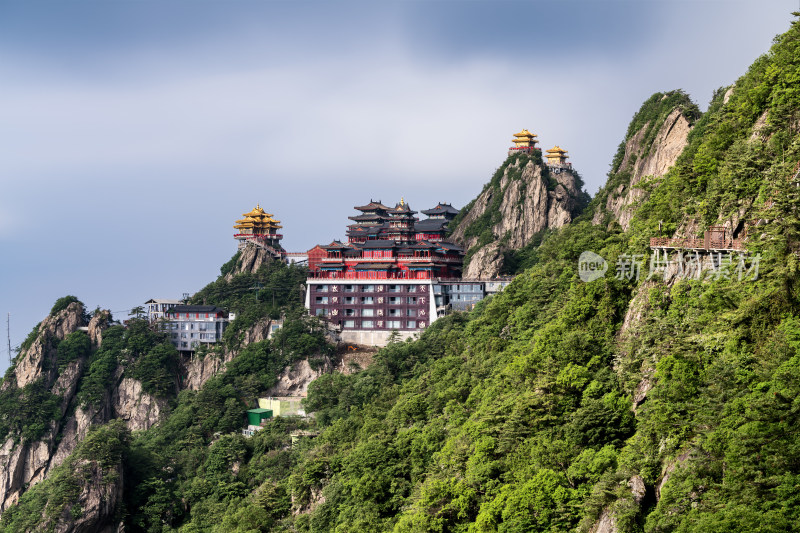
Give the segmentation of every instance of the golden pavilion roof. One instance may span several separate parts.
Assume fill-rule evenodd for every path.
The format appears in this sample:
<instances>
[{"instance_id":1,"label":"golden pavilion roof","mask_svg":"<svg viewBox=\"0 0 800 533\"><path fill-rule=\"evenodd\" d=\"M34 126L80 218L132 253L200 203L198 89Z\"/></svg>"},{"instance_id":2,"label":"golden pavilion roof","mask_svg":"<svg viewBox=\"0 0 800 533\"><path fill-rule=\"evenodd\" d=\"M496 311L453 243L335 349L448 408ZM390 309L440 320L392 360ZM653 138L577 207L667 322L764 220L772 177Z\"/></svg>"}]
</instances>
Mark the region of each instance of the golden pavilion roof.
<instances>
[{"instance_id":1,"label":"golden pavilion roof","mask_svg":"<svg viewBox=\"0 0 800 533\"><path fill-rule=\"evenodd\" d=\"M252 211L243 214L244 219L237 220L234 229L246 230L250 230L254 233L266 233L266 230L272 230L282 228L279 220L274 219L272 214L266 213L258 204Z\"/></svg>"},{"instance_id":2,"label":"golden pavilion roof","mask_svg":"<svg viewBox=\"0 0 800 533\"><path fill-rule=\"evenodd\" d=\"M551 154L554 156L567 154L569 152L565 150L556 145L554 148L547 150L547 154Z\"/></svg>"},{"instance_id":3,"label":"golden pavilion roof","mask_svg":"<svg viewBox=\"0 0 800 533\"><path fill-rule=\"evenodd\" d=\"M516 137L537 137L537 135L530 132L526 129L523 129L521 132L513 134Z\"/></svg>"}]
</instances>

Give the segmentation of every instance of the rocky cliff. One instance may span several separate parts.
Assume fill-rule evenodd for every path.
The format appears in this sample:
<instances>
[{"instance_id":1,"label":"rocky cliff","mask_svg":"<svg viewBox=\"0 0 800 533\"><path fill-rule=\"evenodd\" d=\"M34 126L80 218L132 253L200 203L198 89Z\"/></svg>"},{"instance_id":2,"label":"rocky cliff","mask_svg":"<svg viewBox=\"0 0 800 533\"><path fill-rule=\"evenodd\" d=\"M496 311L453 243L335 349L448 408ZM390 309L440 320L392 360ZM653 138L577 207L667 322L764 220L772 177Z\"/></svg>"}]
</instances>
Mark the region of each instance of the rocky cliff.
<instances>
[{"instance_id":1,"label":"rocky cliff","mask_svg":"<svg viewBox=\"0 0 800 533\"><path fill-rule=\"evenodd\" d=\"M262 265L273 260L273 256L270 253L254 244L249 244L237 253L227 265L223 267L223 273L225 281L231 281L236 274L248 273L255 274Z\"/></svg>"},{"instance_id":2,"label":"rocky cliff","mask_svg":"<svg viewBox=\"0 0 800 533\"><path fill-rule=\"evenodd\" d=\"M22 493L45 478L73 452L92 426L120 418L130 430L146 429L157 423L166 407L166 400L155 397L143 390L140 382L124 375L123 367L118 367L110 376L99 400L87 406L77 398L79 390L86 385L93 352L101 347L104 331L112 320L108 311L98 312L89 320L82 304L76 301L49 316L34 330L2 382L0 394L0 412L5 421L18 419L18 423L0 424L3 444L0 448L0 510L4 510L18 501Z\"/></svg>"},{"instance_id":3,"label":"rocky cliff","mask_svg":"<svg viewBox=\"0 0 800 533\"><path fill-rule=\"evenodd\" d=\"M543 230L561 227L570 222L588 202L588 196L582 189L583 184L578 173L570 169L551 169L544 165L539 154L532 156L517 153L507 159L481 193L472 203L465 207L453 225L452 239L462 245L467 250L464 277L476 278L493 277L502 271L504 264L504 252L525 247Z\"/></svg>"},{"instance_id":4,"label":"rocky cliff","mask_svg":"<svg viewBox=\"0 0 800 533\"><path fill-rule=\"evenodd\" d=\"M644 103L632 120L625 139L620 146L614 160L607 184L598 194L593 219L594 224L618 222L625 231L630 227L631 220L636 209L646 198L651 190L658 185L659 181L675 163L687 144L692 125L700 113L695 104L680 90L667 93L657 93Z\"/></svg>"}]
</instances>

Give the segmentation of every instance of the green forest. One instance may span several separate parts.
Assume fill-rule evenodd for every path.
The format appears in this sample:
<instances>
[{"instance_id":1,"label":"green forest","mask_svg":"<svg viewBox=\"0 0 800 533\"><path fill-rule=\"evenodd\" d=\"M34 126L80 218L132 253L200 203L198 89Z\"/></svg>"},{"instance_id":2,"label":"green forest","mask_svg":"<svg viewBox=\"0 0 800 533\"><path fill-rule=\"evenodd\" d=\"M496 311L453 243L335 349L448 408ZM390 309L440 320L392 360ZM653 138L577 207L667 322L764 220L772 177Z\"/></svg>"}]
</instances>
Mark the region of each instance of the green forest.
<instances>
[{"instance_id":1,"label":"green forest","mask_svg":"<svg viewBox=\"0 0 800 533\"><path fill-rule=\"evenodd\" d=\"M625 141L644 127L652 144L655 125L679 108L692 126L686 148L666 176L640 184L649 193L637 207L628 232L604 209L609 192L630 179L619 152L613 159L607 183L575 221L514 253L515 282L473 310L436 320L416 341L394 342L377 352L370 366L352 374L328 372L311 383L304 407L314 418L277 418L251 438L241 436L246 410L275 383L285 365L307 358L314 368L339 357L316 319L305 316L298 293L306 270L276 261L226 280L238 257L223 267L220 277L194 296L194 301L238 310L221 348L238 354L198 391L181 390L176 350L140 319L105 330L101 349L92 350L84 333L71 334L57 348L60 366L85 355L89 361L77 395L84 406L100 400L118 366L152 394L168 399L168 413L159 425L133 434L117 421L94 428L63 464L1 515L0 532L54 531L66 518L80 518L79 478L122 486L115 517L130 532L590 532L605 520L622 532L797 531L800 520L800 124L800 22L795 21L731 88L720 87L704 114L682 90L652 95L632 119ZM649 238L673 234L692 220L697 234L734 216L752 222L746 243L748 254L760 257L758 276L667 280L659 276L613 276L620 255L650 254ZM33 441L41 435L58 402L48 390L8 388L0 386L0 433ZM262 317L286 316L285 326L271 339L243 345L242 332ZM589 249L611 264L609 274L587 284L578 277L578 257ZM316 434L292 442L292 433Z\"/></svg>"}]
</instances>

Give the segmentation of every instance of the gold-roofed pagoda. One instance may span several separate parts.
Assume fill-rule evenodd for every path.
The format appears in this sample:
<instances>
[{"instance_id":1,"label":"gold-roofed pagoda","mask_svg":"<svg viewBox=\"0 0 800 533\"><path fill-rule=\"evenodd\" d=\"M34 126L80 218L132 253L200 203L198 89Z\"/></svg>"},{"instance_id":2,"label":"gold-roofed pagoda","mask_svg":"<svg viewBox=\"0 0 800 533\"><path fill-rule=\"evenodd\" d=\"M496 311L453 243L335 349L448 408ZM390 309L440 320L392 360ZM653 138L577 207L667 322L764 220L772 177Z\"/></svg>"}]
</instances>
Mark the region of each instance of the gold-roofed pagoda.
<instances>
[{"instance_id":1,"label":"gold-roofed pagoda","mask_svg":"<svg viewBox=\"0 0 800 533\"><path fill-rule=\"evenodd\" d=\"M236 221L236 224L232 227L238 231L233 237L239 241L239 249L244 248L249 243L254 244L266 250L276 257L282 257L285 253L280 244L281 237L283 236L276 231L282 227L279 220L274 219L272 214L265 212L258 203L255 208L249 212L242 215L244 218Z\"/></svg>"},{"instance_id":2,"label":"gold-roofed pagoda","mask_svg":"<svg viewBox=\"0 0 800 533\"><path fill-rule=\"evenodd\" d=\"M567 164L567 151L556 145L555 147L546 151L547 164L553 166L562 166Z\"/></svg>"},{"instance_id":3,"label":"gold-roofed pagoda","mask_svg":"<svg viewBox=\"0 0 800 533\"><path fill-rule=\"evenodd\" d=\"M532 133L526 129L524 129L517 133L513 134L514 138L512 141L515 144L509 150L509 154L524 152L530 153L534 150L539 150L536 146L538 142L536 134Z\"/></svg>"}]
</instances>

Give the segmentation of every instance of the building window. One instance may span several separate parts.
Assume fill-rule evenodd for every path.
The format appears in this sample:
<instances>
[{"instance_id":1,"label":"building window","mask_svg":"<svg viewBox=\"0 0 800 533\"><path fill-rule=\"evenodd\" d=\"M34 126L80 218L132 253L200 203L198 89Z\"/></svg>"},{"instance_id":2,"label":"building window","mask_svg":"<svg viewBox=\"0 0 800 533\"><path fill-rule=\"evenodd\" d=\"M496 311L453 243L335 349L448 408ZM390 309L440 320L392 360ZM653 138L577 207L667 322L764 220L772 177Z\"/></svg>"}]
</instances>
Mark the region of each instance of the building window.
<instances>
[{"instance_id":1,"label":"building window","mask_svg":"<svg viewBox=\"0 0 800 533\"><path fill-rule=\"evenodd\" d=\"M363 309L362 312L362 316L366 317L370 317L374 316L374 309L369 308L371 309Z\"/></svg>"},{"instance_id":2,"label":"building window","mask_svg":"<svg viewBox=\"0 0 800 533\"><path fill-rule=\"evenodd\" d=\"M407 312L407 316L412 317L417 316L417 310L415 309L408 309Z\"/></svg>"},{"instance_id":3,"label":"building window","mask_svg":"<svg viewBox=\"0 0 800 533\"><path fill-rule=\"evenodd\" d=\"M388 311L388 315L391 316L402 316L402 310L400 309L389 309Z\"/></svg>"},{"instance_id":4,"label":"building window","mask_svg":"<svg viewBox=\"0 0 800 533\"><path fill-rule=\"evenodd\" d=\"M361 303L364 304L373 304L374 302L374 298L372 297L361 297Z\"/></svg>"},{"instance_id":5,"label":"building window","mask_svg":"<svg viewBox=\"0 0 800 533\"><path fill-rule=\"evenodd\" d=\"M363 285L362 288L362 292L374 292L375 290L375 286L373 285ZM371 272L371 274L375 274L373 273Z\"/></svg>"},{"instance_id":6,"label":"building window","mask_svg":"<svg viewBox=\"0 0 800 533\"><path fill-rule=\"evenodd\" d=\"M328 285L318 285L317 288L317 292L328 292L329 288L328 289Z\"/></svg>"},{"instance_id":7,"label":"building window","mask_svg":"<svg viewBox=\"0 0 800 533\"><path fill-rule=\"evenodd\" d=\"M345 309L345 316L356 316L356 310L354 309Z\"/></svg>"},{"instance_id":8,"label":"building window","mask_svg":"<svg viewBox=\"0 0 800 533\"><path fill-rule=\"evenodd\" d=\"M315 316L327 316L327 309L319 308L318 307L315 311Z\"/></svg>"},{"instance_id":9,"label":"building window","mask_svg":"<svg viewBox=\"0 0 800 533\"><path fill-rule=\"evenodd\" d=\"M347 328L354 328L355 326L355 321L353 320L345 320L343 324L344 327Z\"/></svg>"},{"instance_id":10,"label":"building window","mask_svg":"<svg viewBox=\"0 0 800 533\"><path fill-rule=\"evenodd\" d=\"M355 289L353 285L345 285L344 287L344 291L347 292L355 292Z\"/></svg>"},{"instance_id":11,"label":"building window","mask_svg":"<svg viewBox=\"0 0 800 533\"><path fill-rule=\"evenodd\" d=\"M408 292L412 292L412 293L417 291L417 286L415 285L409 285Z\"/></svg>"},{"instance_id":12,"label":"building window","mask_svg":"<svg viewBox=\"0 0 800 533\"><path fill-rule=\"evenodd\" d=\"M402 303L402 298L400 297L389 297L388 302L389 304L394 305L398 305Z\"/></svg>"},{"instance_id":13,"label":"building window","mask_svg":"<svg viewBox=\"0 0 800 533\"><path fill-rule=\"evenodd\" d=\"M327 304L328 302L328 298L327 296L323 297L318 296L317 298L316 296L316 303L319 304Z\"/></svg>"},{"instance_id":14,"label":"building window","mask_svg":"<svg viewBox=\"0 0 800 533\"><path fill-rule=\"evenodd\" d=\"M362 328L373 328L374 326L374 324L372 320L364 320L366 321L362 321Z\"/></svg>"},{"instance_id":15,"label":"building window","mask_svg":"<svg viewBox=\"0 0 800 533\"><path fill-rule=\"evenodd\" d=\"M416 322L412 320L411 321L407 321L407 328L412 328L412 329L416 327Z\"/></svg>"},{"instance_id":16,"label":"building window","mask_svg":"<svg viewBox=\"0 0 800 533\"><path fill-rule=\"evenodd\" d=\"M389 285L389 292L402 292L402 285Z\"/></svg>"},{"instance_id":17,"label":"building window","mask_svg":"<svg viewBox=\"0 0 800 533\"><path fill-rule=\"evenodd\" d=\"M408 297L408 298L407 302L410 304L416 304L417 302L417 297Z\"/></svg>"},{"instance_id":18,"label":"building window","mask_svg":"<svg viewBox=\"0 0 800 533\"><path fill-rule=\"evenodd\" d=\"M389 320L391 321L386 321L386 327L390 329L400 329L401 327L401 321L397 320Z\"/></svg>"}]
</instances>

